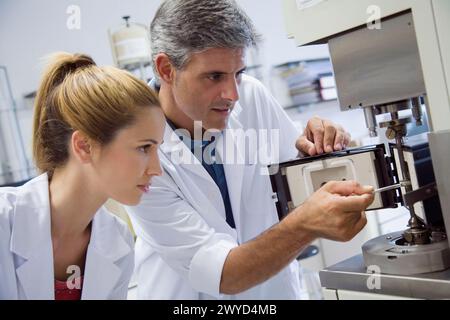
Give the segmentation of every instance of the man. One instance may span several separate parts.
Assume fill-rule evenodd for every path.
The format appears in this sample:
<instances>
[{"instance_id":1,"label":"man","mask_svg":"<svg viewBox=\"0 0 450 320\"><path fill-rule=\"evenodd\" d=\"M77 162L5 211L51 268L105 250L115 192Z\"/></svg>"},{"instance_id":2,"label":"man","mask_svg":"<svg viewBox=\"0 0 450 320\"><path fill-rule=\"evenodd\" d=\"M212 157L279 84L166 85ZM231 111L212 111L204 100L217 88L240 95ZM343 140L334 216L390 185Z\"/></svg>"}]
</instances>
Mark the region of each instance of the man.
<instances>
[{"instance_id":1,"label":"man","mask_svg":"<svg viewBox=\"0 0 450 320\"><path fill-rule=\"evenodd\" d=\"M311 155L340 150L348 144L349 136L342 128L330 122L315 118L310 120L305 131L300 137L293 124L275 100L258 81L245 75L245 49L256 43L258 38L249 19L233 0L165 0L158 10L151 25L151 36L154 70L158 80L152 84L159 92L159 97L168 122L160 155L164 175L154 178L149 194L145 195L140 205L128 209L137 235L136 258L139 298L150 299L299 299L299 283L298 266L295 259L310 242L319 237L344 241L349 240L365 226L366 219L363 211L373 200L371 187L363 187L354 182L329 182L279 223L266 165L268 161L262 161L261 150L268 151L270 163L296 158L299 151ZM249 131L275 133L257 141L256 145L248 146L240 133ZM195 122L201 124L200 137L196 136Z\"/></svg>"}]
</instances>

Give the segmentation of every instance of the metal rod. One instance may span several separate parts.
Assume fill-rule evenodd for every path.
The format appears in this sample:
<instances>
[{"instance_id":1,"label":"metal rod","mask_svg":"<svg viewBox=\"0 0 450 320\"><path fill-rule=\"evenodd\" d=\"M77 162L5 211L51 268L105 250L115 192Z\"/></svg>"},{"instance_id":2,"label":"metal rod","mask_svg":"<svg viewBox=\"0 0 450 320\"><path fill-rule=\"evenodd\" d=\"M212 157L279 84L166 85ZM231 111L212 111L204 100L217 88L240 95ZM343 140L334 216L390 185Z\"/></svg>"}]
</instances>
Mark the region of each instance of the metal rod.
<instances>
[{"instance_id":1,"label":"metal rod","mask_svg":"<svg viewBox=\"0 0 450 320\"><path fill-rule=\"evenodd\" d=\"M402 143L403 145L403 133L399 131L396 131L396 135L395 140L398 153L400 167L403 174L403 179L406 181L410 181L410 176L408 167L404 157L403 148ZM408 222L408 226L413 229L422 227L415 213L414 206L406 206L410 213L410 218ZM398 119L398 112L391 112L392 121ZM412 191L412 186L408 184L405 188L406 193Z\"/></svg>"},{"instance_id":2,"label":"metal rod","mask_svg":"<svg viewBox=\"0 0 450 320\"><path fill-rule=\"evenodd\" d=\"M410 185L410 182L408 181L402 181L402 182L395 184L379 188L374 190L372 193L379 193L395 189L402 187L405 187Z\"/></svg>"},{"instance_id":3,"label":"metal rod","mask_svg":"<svg viewBox=\"0 0 450 320\"><path fill-rule=\"evenodd\" d=\"M423 124L422 121L422 113L420 97L411 98L412 114L416 122L416 124L417 126L421 126Z\"/></svg>"},{"instance_id":4,"label":"metal rod","mask_svg":"<svg viewBox=\"0 0 450 320\"><path fill-rule=\"evenodd\" d=\"M363 108L366 123L367 129L368 127L370 137L375 137L377 136L376 125L376 120L375 115L373 110L373 106L368 106Z\"/></svg>"}]
</instances>

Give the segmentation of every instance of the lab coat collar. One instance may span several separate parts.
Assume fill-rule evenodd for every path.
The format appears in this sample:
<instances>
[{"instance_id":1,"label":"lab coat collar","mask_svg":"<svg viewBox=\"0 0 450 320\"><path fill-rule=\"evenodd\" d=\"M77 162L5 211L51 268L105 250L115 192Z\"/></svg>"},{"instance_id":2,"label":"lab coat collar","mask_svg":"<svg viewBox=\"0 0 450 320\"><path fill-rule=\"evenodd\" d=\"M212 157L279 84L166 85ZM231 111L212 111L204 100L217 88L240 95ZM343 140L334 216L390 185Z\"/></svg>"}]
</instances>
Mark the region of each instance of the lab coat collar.
<instances>
[{"instance_id":1,"label":"lab coat collar","mask_svg":"<svg viewBox=\"0 0 450 320\"><path fill-rule=\"evenodd\" d=\"M103 206L95 215L93 221L90 243L88 247L85 266L83 290L82 291L82 299L107 299L109 294L116 285L121 275L121 270L116 264L117 261L129 254L132 249L123 237L121 231L116 229L120 226L115 221L111 221L115 219Z\"/></svg>"},{"instance_id":2,"label":"lab coat collar","mask_svg":"<svg viewBox=\"0 0 450 320\"><path fill-rule=\"evenodd\" d=\"M188 170L213 183L214 181L203 167L199 161L185 143L181 140L179 136L172 127L169 122L166 121L164 136L164 142L160 147L162 152L168 156L172 163L178 164ZM242 126L236 116L242 110L238 102L230 115L226 130L227 139L232 139L233 143L235 139L233 131L235 129L242 129ZM223 134L217 136L216 147L216 152L222 156L224 147ZM243 159L238 148L236 148L236 143L234 143L235 153L234 155L239 159Z\"/></svg>"},{"instance_id":3,"label":"lab coat collar","mask_svg":"<svg viewBox=\"0 0 450 320\"><path fill-rule=\"evenodd\" d=\"M16 207L12 230L10 247L11 251L25 259L30 259L36 256L38 251L42 249L40 245L51 240L49 190L48 177L45 173L27 183L19 189L15 206Z\"/></svg>"},{"instance_id":4,"label":"lab coat collar","mask_svg":"<svg viewBox=\"0 0 450 320\"><path fill-rule=\"evenodd\" d=\"M16 269L17 277L28 299L54 299L54 284L53 251L51 236L51 226L48 178L47 174L43 174L21 187L17 197L10 247L11 251L26 261ZM115 219L103 206L95 215L92 224L91 236L86 258L82 299L105 299L120 277L121 269L114 263L126 255L132 250L123 237L116 236L123 233L111 229L118 228L118 224L111 220Z\"/></svg>"},{"instance_id":5,"label":"lab coat collar","mask_svg":"<svg viewBox=\"0 0 450 320\"><path fill-rule=\"evenodd\" d=\"M53 254L51 238L50 213L48 183L48 178L47 174L43 174L19 188L16 203L11 238L10 248L12 252L25 260L16 270L18 281L24 292L27 299L54 299L54 283Z\"/></svg>"},{"instance_id":6,"label":"lab coat collar","mask_svg":"<svg viewBox=\"0 0 450 320\"><path fill-rule=\"evenodd\" d=\"M165 127L164 138L164 142L161 146L161 151L169 158L171 163L178 165L198 176L205 180L205 182L215 186L215 183L211 177L206 170L205 170L200 162L186 145L181 139L168 122Z\"/></svg>"}]
</instances>

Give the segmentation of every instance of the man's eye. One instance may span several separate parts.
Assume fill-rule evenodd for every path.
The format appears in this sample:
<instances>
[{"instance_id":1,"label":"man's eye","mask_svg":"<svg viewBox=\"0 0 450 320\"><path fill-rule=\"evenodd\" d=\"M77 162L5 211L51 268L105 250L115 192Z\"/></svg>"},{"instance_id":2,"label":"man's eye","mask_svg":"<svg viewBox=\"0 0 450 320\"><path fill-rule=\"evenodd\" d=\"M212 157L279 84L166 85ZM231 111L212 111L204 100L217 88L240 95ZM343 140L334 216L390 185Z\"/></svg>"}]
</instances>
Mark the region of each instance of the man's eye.
<instances>
[{"instance_id":1,"label":"man's eye","mask_svg":"<svg viewBox=\"0 0 450 320\"><path fill-rule=\"evenodd\" d=\"M210 74L209 76L208 74L208 79L212 80L213 81L217 81L221 80L222 76L221 74Z\"/></svg>"},{"instance_id":2,"label":"man's eye","mask_svg":"<svg viewBox=\"0 0 450 320\"><path fill-rule=\"evenodd\" d=\"M237 73L236 74L236 80L238 84L241 82L242 78L242 76L245 72L245 70L243 70Z\"/></svg>"}]
</instances>

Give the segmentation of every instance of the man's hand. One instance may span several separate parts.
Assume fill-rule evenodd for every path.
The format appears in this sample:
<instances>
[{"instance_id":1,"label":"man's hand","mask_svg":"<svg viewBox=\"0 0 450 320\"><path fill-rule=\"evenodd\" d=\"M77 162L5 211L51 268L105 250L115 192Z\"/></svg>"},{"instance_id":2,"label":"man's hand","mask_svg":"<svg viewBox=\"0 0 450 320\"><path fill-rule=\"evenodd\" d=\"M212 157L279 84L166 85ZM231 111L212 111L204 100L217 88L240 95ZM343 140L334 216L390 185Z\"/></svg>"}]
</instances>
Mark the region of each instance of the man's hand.
<instances>
[{"instance_id":1,"label":"man's hand","mask_svg":"<svg viewBox=\"0 0 450 320\"><path fill-rule=\"evenodd\" d=\"M220 285L220 292L227 294L236 294L244 291L272 277L297 257L302 250L312 241L319 237L335 240L346 241L354 237L366 224L366 219L364 211L374 199L373 192L373 187L363 187L353 181L340 181L338 182L329 182L317 191L300 206L295 209L282 220L255 238L237 246L230 251L224 263Z\"/></svg>"},{"instance_id":2,"label":"man's hand","mask_svg":"<svg viewBox=\"0 0 450 320\"><path fill-rule=\"evenodd\" d=\"M304 133L300 136L296 142L296 148L302 153L306 155L312 156L326 152L339 151L346 148L350 141L350 134L343 129L342 126L335 124L330 121L322 119L318 117L313 117L308 122Z\"/></svg>"},{"instance_id":3,"label":"man's hand","mask_svg":"<svg viewBox=\"0 0 450 320\"><path fill-rule=\"evenodd\" d=\"M347 241L353 238L366 225L366 219L364 211L374 200L373 187L369 186L362 186L354 181L331 181L326 184L309 197L303 204L294 210L291 214L297 215L297 225L303 230L311 233L314 238L326 238L332 240L343 241Z\"/></svg>"}]
</instances>

